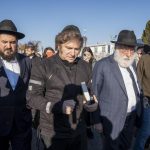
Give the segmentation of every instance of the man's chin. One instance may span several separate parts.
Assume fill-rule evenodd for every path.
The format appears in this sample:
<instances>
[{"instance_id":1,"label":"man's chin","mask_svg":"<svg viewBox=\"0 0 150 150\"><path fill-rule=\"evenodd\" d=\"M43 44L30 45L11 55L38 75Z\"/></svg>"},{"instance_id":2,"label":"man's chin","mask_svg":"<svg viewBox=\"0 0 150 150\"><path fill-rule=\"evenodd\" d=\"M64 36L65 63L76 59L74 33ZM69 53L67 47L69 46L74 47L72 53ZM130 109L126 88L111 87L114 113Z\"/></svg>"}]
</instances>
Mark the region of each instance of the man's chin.
<instances>
[{"instance_id":1,"label":"man's chin","mask_svg":"<svg viewBox=\"0 0 150 150\"><path fill-rule=\"evenodd\" d=\"M72 63L76 60L74 59L69 59L67 61L70 63Z\"/></svg>"},{"instance_id":2,"label":"man's chin","mask_svg":"<svg viewBox=\"0 0 150 150\"><path fill-rule=\"evenodd\" d=\"M16 55L1 55L1 56L4 60L9 61L14 60L15 56Z\"/></svg>"}]
</instances>

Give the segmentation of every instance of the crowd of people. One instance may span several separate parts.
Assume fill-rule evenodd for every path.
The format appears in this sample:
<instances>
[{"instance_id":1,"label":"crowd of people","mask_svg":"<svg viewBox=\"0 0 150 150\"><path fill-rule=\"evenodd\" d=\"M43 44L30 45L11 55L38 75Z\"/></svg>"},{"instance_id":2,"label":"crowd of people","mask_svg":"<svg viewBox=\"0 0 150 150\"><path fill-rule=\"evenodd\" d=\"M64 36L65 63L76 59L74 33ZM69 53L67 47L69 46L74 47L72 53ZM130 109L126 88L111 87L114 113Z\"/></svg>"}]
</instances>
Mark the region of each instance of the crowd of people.
<instances>
[{"instance_id":1,"label":"crowd of people","mask_svg":"<svg viewBox=\"0 0 150 150\"><path fill-rule=\"evenodd\" d=\"M115 45L113 54L100 60L96 61L93 53L90 47L83 47L84 40L79 28L74 25L67 25L55 36L55 50L51 47L45 47L43 54L43 58L39 56L36 50L36 46L32 42L28 42L23 55L18 52L18 41L26 36L22 33L17 31L16 25L10 20L7 19L0 22L0 149L5 150L96 150L145 150L150 134L150 121L150 46L137 43L137 39L134 31L128 30L121 30L116 41L111 41ZM97 148L90 147L90 139L95 140L97 139ZM81 86L84 81L85 85ZM99 141L102 137L102 142ZM97 134L102 136L95 136Z\"/></svg>"}]
</instances>

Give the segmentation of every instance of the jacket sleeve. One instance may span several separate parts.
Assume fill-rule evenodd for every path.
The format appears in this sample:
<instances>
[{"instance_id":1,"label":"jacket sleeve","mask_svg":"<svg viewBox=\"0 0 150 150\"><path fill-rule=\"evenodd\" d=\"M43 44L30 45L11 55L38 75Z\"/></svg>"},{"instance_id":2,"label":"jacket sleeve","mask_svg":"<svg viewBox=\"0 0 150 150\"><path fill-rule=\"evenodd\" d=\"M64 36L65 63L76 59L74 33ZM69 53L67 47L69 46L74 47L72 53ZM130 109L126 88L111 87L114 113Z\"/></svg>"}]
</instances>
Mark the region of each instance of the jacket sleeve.
<instances>
[{"instance_id":1,"label":"jacket sleeve","mask_svg":"<svg viewBox=\"0 0 150 150\"><path fill-rule=\"evenodd\" d=\"M137 75L141 85L142 87L142 80L144 69L143 64L144 66L143 62L143 58L141 58L138 63L137 68Z\"/></svg>"},{"instance_id":2,"label":"jacket sleeve","mask_svg":"<svg viewBox=\"0 0 150 150\"><path fill-rule=\"evenodd\" d=\"M45 73L44 65L42 61L42 60L39 59L39 61L35 61L35 63L33 60L32 65L31 74L28 87L26 98L27 98L27 104L29 107L43 111L44 109L46 112L46 108L47 102L44 96L45 86L45 75L44 77Z\"/></svg>"}]
</instances>

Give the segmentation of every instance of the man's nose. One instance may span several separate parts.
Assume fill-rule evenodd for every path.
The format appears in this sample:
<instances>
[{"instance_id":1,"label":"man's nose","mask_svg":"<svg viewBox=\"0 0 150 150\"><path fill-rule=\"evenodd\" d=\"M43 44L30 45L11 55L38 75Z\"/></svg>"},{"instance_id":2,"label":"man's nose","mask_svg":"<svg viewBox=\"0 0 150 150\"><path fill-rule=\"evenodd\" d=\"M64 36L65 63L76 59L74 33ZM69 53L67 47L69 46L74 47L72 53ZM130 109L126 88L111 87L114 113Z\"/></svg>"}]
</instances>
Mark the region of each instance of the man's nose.
<instances>
[{"instance_id":1,"label":"man's nose","mask_svg":"<svg viewBox=\"0 0 150 150\"><path fill-rule=\"evenodd\" d=\"M126 54L127 57L131 57L134 53L134 51L132 50L128 50L127 49Z\"/></svg>"},{"instance_id":2,"label":"man's nose","mask_svg":"<svg viewBox=\"0 0 150 150\"><path fill-rule=\"evenodd\" d=\"M11 48L11 43L10 42L6 42L8 43L6 44L7 48Z\"/></svg>"},{"instance_id":3,"label":"man's nose","mask_svg":"<svg viewBox=\"0 0 150 150\"><path fill-rule=\"evenodd\" d=\"M75 56L75 49L72 49L71 54L73 56Z\"/></svg>"}]
</instances>

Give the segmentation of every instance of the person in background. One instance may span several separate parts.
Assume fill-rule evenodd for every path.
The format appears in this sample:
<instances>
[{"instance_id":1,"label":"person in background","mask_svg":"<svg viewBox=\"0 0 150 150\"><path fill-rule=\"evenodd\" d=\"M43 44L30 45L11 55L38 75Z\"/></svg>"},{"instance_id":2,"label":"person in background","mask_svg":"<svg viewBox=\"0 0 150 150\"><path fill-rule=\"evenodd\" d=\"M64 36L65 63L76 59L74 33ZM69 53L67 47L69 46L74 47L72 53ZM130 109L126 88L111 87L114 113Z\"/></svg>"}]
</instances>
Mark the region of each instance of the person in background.
<instances>
[{"instance_id":1,"label":"person in background","mask_svg":"<svg viewBox=\"0 0 150 150\"><path fill-rule=\"evenodd\" d=\"M91 66L92 69L95 63L95 59L92 51L90 47L84 47L82 51L82 59L89 63Z\"/></svg>"},{"instance_id":2,"label":"person in background","mask_svg":"<svg viewBox=\"0 0 150 150\"><path fill-rule=\"evenodd\" d=\"M92 64L94 56L92 51L90 47L84 47L82 51L82 56L81 56L83 60L85 60L88 64L89 62L89 64L92 69ZM93 132L92 134L91 123L91 118L92 120L91 115L89 112L87 119L87 134L88 138L93 139L94 137Z\"/></svg>"},{"instance_id":3,"label":"person in background","mask_svg":"<svg viewBox=\"0 0 150 150\"><path fill-rule=\"evenodd\" d=\"M140 117L141 115L141 107L140 92L136 75L136 66L134 65L135 53L135 48L137 44L135 35L133 31L127 30L123 30L119 33L117 41L112 41L115 45L115 50L114 54L100 60L96 63L93 71L93 75L92 80L94 93L96 96L99 102L101 121L103 126L104 144L104 150L128 150L131 146L132 141L135 122L137 116Z\"/></svg>"},{"instance_id":4,"label":"person in background","mask_svg":"<svg viewBox=\"0 0 150 150\"><path fill-rule=\"evenodd\" d=\"M134 150L144 150L144 145L145 147L146 142L150 135L150 65L150 46L146 45L145 47L144 45L144 52L146 52L140 59L138 63L137 68L138 77L140 81L142 87L143 99L143 110L142 123L141 128L140 128L136 138Z\"/></svg>"},{"instance_id":5,"label":"person in background","mask_svg":"<svg viewBox=\"0 0 150 150\"><path fill-rule=\"evenodd\" d=\"M92 112L96 111L98 106L96 98L93 99L93 104L89 105L86 102L81 89L81 82L85 82L90 89L91 81L91 70L88 64L84 61L78 57L82 47L83 43L83 39L81 34L79 28L73 25L69 25L62 30L55 38L55 43L58 53L50 58L52 59L43 59L42 63L32 67L32 71L28 91L27 97L29 106L36 109L39 109L41 114L40 121L41 136L46 150L87 150L86 133L86 128L85 115L87 111ZM94 121L98 120L96 117Z\"/></svg>"},{"instance_id":6,"label":"person in background","mask_svg":"<svg viewBox=\"0 0 150 150\"><path fill-rule=\"evenodd\" d=\"M25 55L31 59L38 56L36 54L37 50L36 47L33 42L28 42L25 49Z\"/></svg>"},{"instance_id":7,"label":"person in background","mask_svg":"<svg viewBox=\"0 0 150 150\"><path fill-rule=\"evenodd\" d=\"M140 59L144 53L143 50L144 46L139 46L141 47L137 47L137 53L136 51L137 54L136 63L137 65Z\"/></svg>"},{"instance_id":8,"label":"person in background","mask_svg":"<svg viewBox=\"0 0 150 150\"><path fill-rule=\"evenodd\" d=\"M135 61L136 65L137 65L141 57L144 53L144 49L143 51L144 47L144 43L141 41L137 40L136 53Z\"/></svg>"},{"instance_id":9,"label":"person in background","mask_svg":"<svg viewBox=\"0 0 150 150\"><path fill-rule=\"evenodd\" d=\"M48 58L54 55L55 53L54 49L51 47L46 47L44 50L43 54L43 58Z\"/></svg>"},{"instance_id":10,"label":"person in background","mask_svg":"<svg viewBox=\"0 0 150 150\"><path fill-rule=\"evenodd\" d=\"M83 60L85 60L87 62L92 64L94 57L93 53L90 47L84 47L82 51L82 56Z\"/></svg>"},{"instance_id":11,"label":"person in background","mask_svg":"<svg viewBox=\"0 0 150 150\"><path fill-rule=\"evenodd\" d=\"M6 20L1 21L0 24L0 149L3 150L9 150L11 144L11 149L14 150L31 150L31 138L32 134L31 125L32 123L31 110L26 107L26 91L27 91L30 74L30 69L31 67L29 59L23 55L18 53L17 50L18 45L18 41L26 36L22 33L18 32L16 27L14 23L10 20L4 19Z\"/></svg>"},{"instance_id":12,"label":"person in background","mask_svg":"<svg viewBox=\"0 0 150 150\"><path fill-rule=\"evenodd\" d=\"M137 52L139 59L140 59L143 53L143 50L144 46L139 47L137 48Z\"/></svg>"},{"instance_id":13,"label":"person in background","mask_svg":"<svg viewBox=\"0 0 150 150\"><path fill-rule=\"evenodd\" d=\"M40 137L36 135L39 135L40 131L39 130L39 125L40 115L40 111L36 109L31 109L32 115L32 149L34 150L39 148L40 146L41 148L42 143L41 145ZM42 61L42 58L41 57L36 54L38 54L37 52L37 48L35 44L33 42L29 41L26 45L25 51L25 55L30 59L31 67L32 69L32 67L37 65L38 64Z\"/></svg>"}]
</instances>

